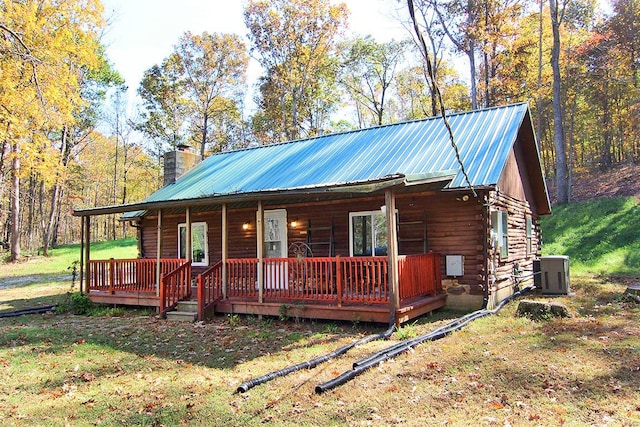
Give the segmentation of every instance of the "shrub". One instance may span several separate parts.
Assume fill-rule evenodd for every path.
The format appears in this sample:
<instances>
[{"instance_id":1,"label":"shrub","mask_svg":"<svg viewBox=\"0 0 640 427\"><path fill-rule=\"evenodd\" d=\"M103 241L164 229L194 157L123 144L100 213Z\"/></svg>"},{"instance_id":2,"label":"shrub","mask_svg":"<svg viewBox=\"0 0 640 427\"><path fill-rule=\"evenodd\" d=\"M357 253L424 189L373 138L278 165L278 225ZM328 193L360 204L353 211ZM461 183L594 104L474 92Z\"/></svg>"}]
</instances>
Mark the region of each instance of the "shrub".
<instances>
[{"instance_id":1,"label":"shrub","mask_svg":"<svg viewBox=\"0 0 640 427\"><path fill-rule=\"evenodd\" d=\"M56 307L56 312L61 313L71 313L77 315L84 315L89 313L93 309L94 305L88 296L78 293L67 293L64 298L62 302Z\"/></svg>"}]
</instances>

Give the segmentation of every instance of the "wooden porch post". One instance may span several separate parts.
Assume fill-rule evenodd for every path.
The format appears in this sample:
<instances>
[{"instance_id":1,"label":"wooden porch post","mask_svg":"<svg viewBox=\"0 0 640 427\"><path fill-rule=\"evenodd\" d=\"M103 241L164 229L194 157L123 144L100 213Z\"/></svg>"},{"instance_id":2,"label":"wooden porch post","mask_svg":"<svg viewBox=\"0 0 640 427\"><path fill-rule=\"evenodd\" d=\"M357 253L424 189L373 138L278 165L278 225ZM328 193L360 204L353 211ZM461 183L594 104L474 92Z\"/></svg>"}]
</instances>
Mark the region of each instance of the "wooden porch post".
<instances>
[{"instance_id":1,"label":"wooden porch post","mask_svg":"<svg viewBox=\"0 0 640 427\"><path fill-rule=\"evenodd\" d=\"M261 201L258 201L258 208L256 222L257 253L258 263L257 280L258 278L258 302L261 303L263 302L264 279L264 272L263 268L264 230L263 225L264 213L262 203Z\"/></svg>"},{"instance_id":2,"label":"wooden porch post","mask_svg":"<svg viewBox=\"0 0 640 427\"><path fill-rule=\"evenodd\" d=\"M90 240L91 242L90 233L90 216L86 216L86 224L85 239L86 237L85 254L86 269L85 288L88 294L90 283L90 270L89 266L90 262Z\"/></svg>"},{"instance_id":3,"label":"wooden porch post","mask_svg":"<svg viewBox=\"0 0 640 427\"><path fill-rule=\"evenodd\" d=\"M227 299L227 292L228 288L227 279L227 269L228 247L227 210L227 205L223 203L222 208L221 219L222 223L221 242L221 258L222 266L221 264L222 282L222 295L223 299Z\"/></svg>"},{"instance_id":4,"label":"wooden porch post","mask_svg":"<svg viewBox=\"0 0 640 427\"><path fill-rule=\"evenodd\" d=\"M392 317L395 321L395 316L400 307L399 289L398 266L397 231L396 217L395 212L396 211L395 196L393 189L390 188L385 190L385 198L387 235L388 276L390 297L389 298L389 306Z\"/></svg>"},{"instance_id":5,"label":"wooden porch post","mask_svg":"<svg viewBox=\"0 0 640 427\"><path fill-rule=\"evenodd\" d=\"M186 248L185 252L187 261L192 261L192 233L190 208L188 206L186 209Z\"/></svg>"},{"instance_id":6,"label":"wooden porch post","mask_svg":"<svg viewBox=\"0 0 640 427\"><path fill-rule=\"evenodd\" d=\"M84 240L85 228L85 218L83 215L81 218L81 236L80 249L79 272L79 283L80 293L84 295L84 290L83 286L84 282L84 248L85 244Z\"/></svg>"},{"instance_id":7,"label":"wooden porch post","mask_svg":"<svg viewBox=\"0 0 640 427\"><path fill-rule=\"evenodd\" d=\"M156 297L160 295L161 278L162 270L161 265L162 243L162 210L158 208L157 216L157 246L156 269Z\"/></svg>"}]
</instances>

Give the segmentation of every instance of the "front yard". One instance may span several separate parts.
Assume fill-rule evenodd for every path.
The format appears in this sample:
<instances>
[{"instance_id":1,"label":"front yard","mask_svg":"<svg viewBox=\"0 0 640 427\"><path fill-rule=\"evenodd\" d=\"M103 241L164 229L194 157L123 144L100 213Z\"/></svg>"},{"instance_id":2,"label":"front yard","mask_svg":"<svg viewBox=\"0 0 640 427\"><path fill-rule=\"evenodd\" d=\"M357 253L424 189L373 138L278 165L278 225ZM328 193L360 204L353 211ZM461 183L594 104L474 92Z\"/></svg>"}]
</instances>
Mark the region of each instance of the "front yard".
<instances>
[{"instance_id":1,"label":"front yard","mask_svg":"<svg viewBox=\"0 0 640 427\"><path fill-rule=\"evenodd\" d=\"M537 322L515 317L516 301L510 303L498 314L481 319L448 337L421 346L362 375L345 385L318 396L313 388L349 369L353 362L392 343L376 341L352 350L345 356L311 370L304 370L257 387L244 394L233 394L237 386L245 380L318 356L373 332L382 332L385 326L221 315L205 323L170 323L143 311L104 310L97 316L47 314L0 319L0 415L3 425L260 425L268 421L277 425L512 425L640 425L640 310L637 304L625 298L623 280L638 280L627 276L612 281L588 276L572 277L575 296L552 298L567 305L575 317ZM426 333L460 315L450 311L424 317L391 336L393 341ZM0 289L0 306L15 307L16 289ZM46 285L22 286L20 296L29 302L29 293L45 292ZM535 299L550 299L539 295L530 295Z\"/></svg>"}]
</instances>

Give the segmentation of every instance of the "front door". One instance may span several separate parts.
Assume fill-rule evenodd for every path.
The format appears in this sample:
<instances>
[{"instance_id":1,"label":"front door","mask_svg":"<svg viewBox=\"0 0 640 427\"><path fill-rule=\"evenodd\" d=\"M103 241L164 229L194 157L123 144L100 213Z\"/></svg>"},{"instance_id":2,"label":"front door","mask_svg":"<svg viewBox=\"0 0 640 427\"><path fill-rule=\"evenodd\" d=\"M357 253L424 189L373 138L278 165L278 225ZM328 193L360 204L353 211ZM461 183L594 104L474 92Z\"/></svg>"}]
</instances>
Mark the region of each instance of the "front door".
<instances>
[{"instance_id":1,"label":"front door","mask_svg":"<svg viewBox=\"0 0 640 427\"><path fill-rule=\"evenodd\" d=\"M265 289L287 289L288 282L287 277L288 270L286 262L277 260L270 261L269 258L287 258L287 217L285 208L276 210L266 210L264 213L264 239Z\"/></svg>"}]
</instances>

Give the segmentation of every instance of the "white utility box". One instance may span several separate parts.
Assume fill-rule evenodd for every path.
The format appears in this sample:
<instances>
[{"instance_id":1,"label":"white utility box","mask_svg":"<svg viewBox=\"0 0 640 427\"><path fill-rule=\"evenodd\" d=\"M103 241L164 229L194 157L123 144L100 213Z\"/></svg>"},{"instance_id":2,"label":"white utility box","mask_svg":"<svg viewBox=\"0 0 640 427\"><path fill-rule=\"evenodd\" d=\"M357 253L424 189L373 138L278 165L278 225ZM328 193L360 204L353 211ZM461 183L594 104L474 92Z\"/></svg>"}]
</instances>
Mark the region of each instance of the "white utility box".
<instances>
[{"instance_id":1,"label":"white utility box","mask_svg":"<svg viewBox=\"0 0 640 427\"><path fill-rule=\"evenodd\" d=\"M460 255L446 255L446 276L460 277L464 275L464 256Z\"/></svg>"}]
</instances>

